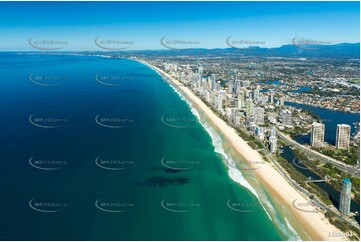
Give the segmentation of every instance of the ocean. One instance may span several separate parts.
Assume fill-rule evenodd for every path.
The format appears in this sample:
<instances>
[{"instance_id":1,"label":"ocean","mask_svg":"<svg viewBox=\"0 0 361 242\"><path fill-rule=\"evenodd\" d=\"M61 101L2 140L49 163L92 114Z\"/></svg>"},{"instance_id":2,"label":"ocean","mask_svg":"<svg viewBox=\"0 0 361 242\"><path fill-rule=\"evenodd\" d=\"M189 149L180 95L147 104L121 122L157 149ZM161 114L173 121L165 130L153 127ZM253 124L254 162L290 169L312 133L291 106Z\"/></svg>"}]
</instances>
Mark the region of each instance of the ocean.
<instances>
[{"instance_id":1,"label":"ocean","mask_svg":"<svg viewBox=\"0 0 361 242\"><path fill-rule=\"evenodd\" d=\"M259 189L253 188L236 168L235 164L222 148L222 139L184 97L167 83L153 70L133 60L87 56L9 53L0 53L0 193L0 240L283 240L299 238L290 225L271 204L272 197L266 204L258 196Z\"/></svg>"}]
</instances>

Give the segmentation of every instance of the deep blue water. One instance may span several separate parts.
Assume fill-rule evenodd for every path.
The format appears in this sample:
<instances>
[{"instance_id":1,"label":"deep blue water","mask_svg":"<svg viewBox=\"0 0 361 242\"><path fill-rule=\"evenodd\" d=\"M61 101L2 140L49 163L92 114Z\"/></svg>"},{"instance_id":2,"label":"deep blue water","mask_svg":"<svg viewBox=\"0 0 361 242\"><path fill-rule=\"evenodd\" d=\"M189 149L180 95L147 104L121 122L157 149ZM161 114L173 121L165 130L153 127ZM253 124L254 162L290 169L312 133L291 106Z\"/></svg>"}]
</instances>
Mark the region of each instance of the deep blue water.
<instances>
[{"instance_id":1,"label":"deep blue water","mask_svg":"<svg viewBox=\"0 0 361 242\"><path fill-rule=\"evenodd\" d=\"M158 74L146 66L132 60L82 56L40 55L21 55L0 52L0 240L206 240L275 240L288 239L289 235L270 220L257 199L251 192L231 179L220 155L214 152L211 138L192 113L188 106ZM237 213L226 205L229 200L234 204L252 204L252 213Z\"/></svg>"},{"instance_id":2,"label":"deep blue water","mask_svg":"<svg viewBox=\"0 0 361 242\"><path fill-rule=\"evenodd\" d=\"M325 125L325 142L330 144L335 145L336 139L336 132L337 124L347 124L351 126L351 136L356 130L353 123L360 122L360 118L359 114L348 113L344 112L335 111L323 108L300 104L285 102L286 105L293 106L305 109L310 111L321 117L322 120ZM302 144L306 143L310 144L310 134L306 135L295 136L296 141Z\"/></svg>"}]
</instances>

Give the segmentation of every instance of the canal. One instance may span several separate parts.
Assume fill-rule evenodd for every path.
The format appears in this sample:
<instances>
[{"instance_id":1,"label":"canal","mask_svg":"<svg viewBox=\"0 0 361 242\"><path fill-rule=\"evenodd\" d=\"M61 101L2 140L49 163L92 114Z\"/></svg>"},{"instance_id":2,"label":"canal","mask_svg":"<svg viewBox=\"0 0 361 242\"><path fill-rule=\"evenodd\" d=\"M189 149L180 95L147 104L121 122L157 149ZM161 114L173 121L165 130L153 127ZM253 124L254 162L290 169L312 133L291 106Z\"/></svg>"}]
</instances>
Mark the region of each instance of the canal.
<instances>
[{"instance_id":1,"label":"canal","mask_svg":"<svg viewBox=\"0 0 361 242\"><path fill-rule=\"evenodd\" d=\"M335 145L336 139L336 132L337 124L347 124L351 126L351 135L356 132L355 123L360 122L360 118L359 114L348 113L344 112L335 111L323 108L300 104L285 102L286 105L292 106L300 108L305 109L319 116L322 120L325 125L325 142L330 144ZM311 177L313 179L323 179L316 174L311 170L310 170L297 160L294 154L292 149L287 146L285 146L281 155L284 158L289 162L300 172L307 177ZM315 183L323 190L328 193L330 199L335 207L339 208L340 192L336 190L330 185L324 182L320 183ZM296 141L302 144L309 144L310 140L310 134L306 135L300 135L295 137ZM360 205L356 202L352 200L351 205L351 212L360 212ZM360 215L354 217L360 225Z\"/></svg>"}]
</instances>

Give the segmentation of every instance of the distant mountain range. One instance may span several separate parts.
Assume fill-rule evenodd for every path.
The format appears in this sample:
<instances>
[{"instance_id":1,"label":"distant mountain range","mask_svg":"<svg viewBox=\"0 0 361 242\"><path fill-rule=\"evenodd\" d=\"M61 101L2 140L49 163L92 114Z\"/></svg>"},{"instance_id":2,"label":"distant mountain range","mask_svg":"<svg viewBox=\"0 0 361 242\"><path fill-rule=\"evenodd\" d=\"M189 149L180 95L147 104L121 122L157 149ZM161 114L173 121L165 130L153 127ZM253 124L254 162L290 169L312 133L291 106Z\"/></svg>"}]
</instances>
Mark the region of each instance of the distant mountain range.
<instances>
[{"instance_id":1,"label":"distant mountain range","mask_svg":"<svg viewBox=\"0 0 361 242\"><path fill-rule=\"evenodd\" d=\"M307 45L289 44L278 47L270 48L264 48L257 46L252 46L245 48L217 48L211 49L199 48L181 49L177 50L173 49L145 50L134 50L112 51L57 51L53 53L65 53L74 52L80 54L82 53L87 54L99 54L119 56L132 56L136 55L161 56L185 56L189 55L208 56L224 56L235 57L244 56L267 57L303 58L335 58L360 59L360 43L340 43L342 44L328 45ZM45 53L51 53L51 51L46 51Z\"/></svg>"},{"instance_id":2,"label":"distant mountain range","mask_svg":"<svg viewBox=\"0 0 361 242\"><path fill-rule=\"evenodd\" d=\"M280 47L270 48L262 48L257 46L253 46L246 48L228 48L206 49L199 48L195 49L173 50L174 49L160 50L129 51L125 52L133 53L169 55L239 55L249 56L268 57L281 57L304 58L318 58L316 57L325 58L360 58L360 43L340 43L342 44L328 45L296 45L292 44L284 45Z\"/></svg>"}]
</instances>

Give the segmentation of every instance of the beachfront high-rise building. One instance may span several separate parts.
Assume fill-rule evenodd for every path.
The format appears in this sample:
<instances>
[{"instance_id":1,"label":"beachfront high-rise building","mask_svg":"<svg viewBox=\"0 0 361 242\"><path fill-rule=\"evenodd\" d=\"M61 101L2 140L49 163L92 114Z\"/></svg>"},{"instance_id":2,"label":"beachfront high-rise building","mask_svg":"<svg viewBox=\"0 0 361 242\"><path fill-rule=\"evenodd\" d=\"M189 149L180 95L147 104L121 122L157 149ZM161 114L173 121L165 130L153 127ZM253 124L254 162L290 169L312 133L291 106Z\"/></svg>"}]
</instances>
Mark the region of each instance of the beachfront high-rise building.
<instances>
[{"instance_id":1,"label":"beachfront high-rise building","mask_svg":"<svg viewBox=\"0 0 361 242\"><path fill-rule=\"evenodd\" d=\"M264 127L258 126L257 125L256 132L257 136L260 140L264 140L265 135L264 134Z\"/></svg>"},{"instance_id":2,"label":"beachfront high-rise building","mask_svg":"<svg viewBox=\"0 0 361 242\"><path fill-rule=\"evenodd\" d=\"M272 153L276 153L277 149L277 138L275 137L269 137L269 149L271 152Z\"/></svg>"},{"instance_id":3,"label":"beachfront high-rise building","mask_svg":"<svg viewBox=\"0 0 361 242\"><path fill-rule=\"evenodd\" d=\"M315 121L312 125L312 129L310 143L312 147L323 147L324 143L324 137L325 129L325 125L321 123L316 123Z\"/></svg>"},{"instance_id":4,"label":"beachfront high-rise building","mask_svg":"<svg viewBox=\"0 0 361 242\"><path fill-rule=\"evenodd\" d=\"M198 73L202 75L203 75L203 67L204 66L200 65L198 67Z\"/></svg>"},{"instance_id":5,"label":"beachfront high-rise building","mask_svg":"<svg viewBox=\"0 0 361 242\"><path fill-rule=\"evenodd\" d=\"M240 93L238 95L238 108L241 109L245 109L246 107L246 91L244 89L240 89Z\"/></svg>"},{"instance_id":6,"label":"beachfront high-rise building","mask_svg":"<svg viewBox=\"0 0 361 242\"><path fill-rule=\"evenodd\" d=\"M186 77L185 72L180 72L179 78L182 83L185 83L186 81Z\"/></svg>"},{"instance_id":7,"label":"beachfront high-rise building","mask_svg":"<svg viewBox=\"0 0 361 242\"><path fill-rule=\"evenodd\" d=\"M241 88L241 82L238 80L237 79L234 83L235 86L234 91L235 93L239 93L239 91Z\"/></svg>"},{"instance_id":8,"label":"beachfront high-rise building","mask_svg":"<svg viewBox=\"0 0 361 242\"><path fill-rule=\"evenodd\" d=\"M336 148L341 149L348 149L349 147L350 142L350 138L351 126L346 124L339 124L337 125L336 136Z\"/></svg>"},{"instance_id":9,"label":"beachfront high-rise building","mask_svg":"<svg viewBox=\"0 0 361 242\"><path fill-rule=\"evenodd\" d=\"M230 81L228 84L228 93L234 93L235 91L235 87L233 83L233 82Z\"/></svg>"},{"instance_id":10,"label":"beachfront high-rise building","mask_svg":"<svg viewBox=\"0 0 361 242\"><path fill-rule=\"evenodd\" d=\"M214 90L216 87L216 75L215 74L211 74L211 78L210 76L211 80L211 90Z\"/></svg>"},{"instance_id":11,"label":"beachfront high-rise building","mask_svg":"<svg viewBox=\"0 0 361 242\"><path fill-rule=\"evenodd\" d=\"M254 91L253 96L255 101L257 101L259 98L260 92L259 88L260 88L258 84L256 88Z\"/></svg>"},{"instance_id":12,"label":"beachfront high-rise building","mask_svg":"<svg viewBox=\"0 0 361 242\"><path fill-rule=\"evenodd\" d=\"M217 81L216 89L217 91L221 90L221 82L219 81Z\"/></svg>"},{"instance_id":13,"label":"beachfront high-rise building","mask_svg":"<svg viewBox=\"0 0 361 242\"><path fill-rule=\"evenodd\" d=\"M257 107L253 109L253 112L254 122L259 125L262 124L264 124L264 108L261 107Z\"/></svg>"},{"instance_id":14,"label":"beachfront high-rise building","mask_svg":"<svg viewBox=\"0 0 361 242\"><path fill-rule=\"evenodd\" d=\"M276 128L277 127L273 126L272 125L270 133L270 137L276 137Z\"/></svg>"},{"instance_id":15,"label":"beachfront high-rise building","mask_svg":"<svg viewBox=\"0 0 361 242\"><path fill-rule=\"evenodd\" d=\"M247 117L249 117L253 115L253 103L252 99L248 98L246 101L246 113Z\"/></svg>"},{"instance_id":16,"label":"beachfront high-rise building","mask_svg":"<svg viewBox=\"0 0 361 242\"><path fill-rule=\"evenodd\" d=\"M218 111L223 111L223 97L222 95L218 95L217 97L216 95L216 102L215 104Z\"/></svg>"},{"instance_id":17,"label":"beachfront high-rise building","mask_svg":"<svg viewBox=\"0 0 361 242\"><path fill-rule=\"evenodd\" d=\"M169 63L164 63L164 69L165 71L169 71L171 67L171 64Z\"/></svg>"},{"instance_id":18,"label":"beachfront high-rise building","mask_svg":"<svg viewBox=\"0 0 361 242\"><path fill-rule=\"evenodd\" d=\"M342 214L347 215L350 213L351 195L351 189L352 183L351 185L350 179L346 178L345 177L342 181L342 189L340 195L340 201L339 210Z\"/></svg>"}]
</instances>

